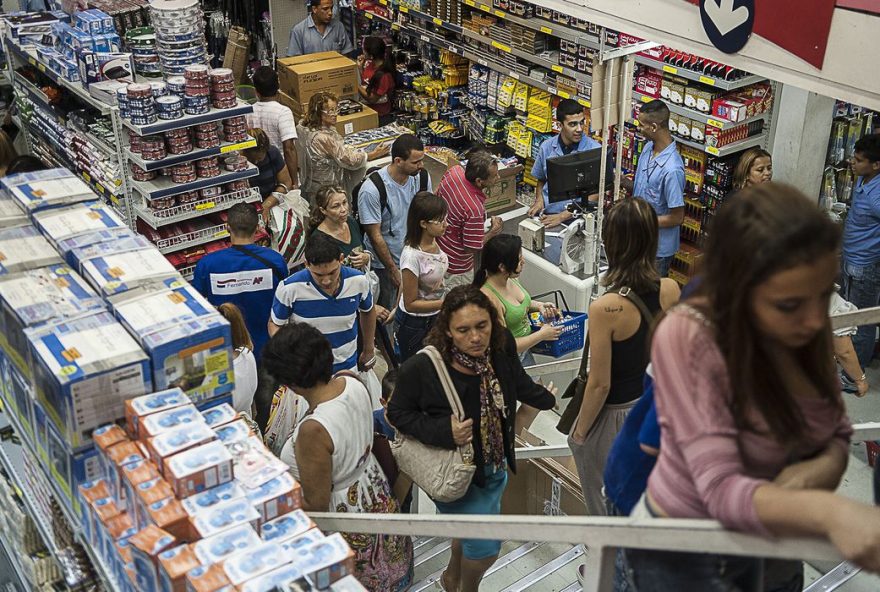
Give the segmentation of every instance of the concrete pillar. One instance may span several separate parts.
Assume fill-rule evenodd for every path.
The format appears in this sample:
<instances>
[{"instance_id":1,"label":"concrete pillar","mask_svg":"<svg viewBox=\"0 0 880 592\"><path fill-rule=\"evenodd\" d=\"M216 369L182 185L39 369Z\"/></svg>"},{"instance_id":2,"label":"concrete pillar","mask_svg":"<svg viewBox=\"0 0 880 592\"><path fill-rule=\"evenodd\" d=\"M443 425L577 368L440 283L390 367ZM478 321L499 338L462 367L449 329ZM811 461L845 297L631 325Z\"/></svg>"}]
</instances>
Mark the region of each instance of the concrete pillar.
<instances>
[{"instance_id":1,"label":"concrete pillar","mask_svg":"<svg viewBox=\"0 0 880 592\"><path fill-rule=\"evenodd\" d=\"M788 183L802 190L805 194L818 200L833 115L834 99L788 85L779 85L781 92L777 95L776 124L768 146L773 158L774 180Z\"/></svg>"}]
</instances>

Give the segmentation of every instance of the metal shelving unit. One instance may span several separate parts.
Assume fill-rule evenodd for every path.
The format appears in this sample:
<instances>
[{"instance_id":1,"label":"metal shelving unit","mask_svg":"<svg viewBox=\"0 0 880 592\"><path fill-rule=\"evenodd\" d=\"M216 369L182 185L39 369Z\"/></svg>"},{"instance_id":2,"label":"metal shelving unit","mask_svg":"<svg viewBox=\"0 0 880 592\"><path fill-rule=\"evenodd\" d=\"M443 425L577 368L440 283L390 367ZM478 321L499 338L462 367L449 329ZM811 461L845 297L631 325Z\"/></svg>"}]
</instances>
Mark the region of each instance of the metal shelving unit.
<instances>
[{"instance_id":1,"label":"metal shelving unit","mask_svg":"<svg viewBox=\"0 0 880 592\"><path fill-rule=\"evenodd\" d=\"M259 175L259 170L255 165L248 163L248 168L242 171L227 171L213 177L200 178L193 182L187 183L175 183L168 177L161 176L152 181L131 181L131 187L147 199L157 199L181 194L252 177Z\"/></svg>"},{"instance_id":2,"label":"metal shelving unit","mask_svg":"<svg viewBox=\"0 0 880 592\"><path fill-rule=\"evenodd\" d=\"M668 101L664 101L671 112L703 123L723 130L732 128L751 123L758 120L767 120L770 115L769 111L741 121L729 121L718 117L711 114L702 112L680 105L675 104ZM633 90L632 95L634 99L646 103L656 99Z\"/></svg>"},{"instance_id":3,"label":"metal shelving unit","mask_svg":"<svg viewBox=\"0 0 880 592\"><path fill-rule=\"evenodd\" d=\"M261 201L261 197L257 188L243 190L223 195L217 197L161 210L152 210L142 206L133 206L138 217L154 229L171 224L226 210L238 202L251 203Z\"/></svg>"},{"instance_id":4,"label":"metal shelving unit","mask_svg":"<svg viewBox=\"0 0 880 592\"><path fill-rule=\"evenodd\" d=\"M229 237L229 233L225 224L221 224L198 231L165 239L160 239L155 243L158 249L164 254L184 250L204 244Z\"/></svg>"},{"instance_id":5,"label":"metal shelving unit","mask_svg":"<svg viewBox=\"0 0 880 592\"><path fill-rule=\"evenodd\" d=\"M170 155L163 159L159 160L145 160L139 155L134 153L128 148L125 149L125 153L128 160L136 164L143 169L147 171L151 171L212 156L223 155L232 152L254 147L256 146L256 141L251 138L243 142L235 143L223 143L219 147L204 149L195 149L188 153L177 155Z\"/></svg>"},{"instance_id":6,"label":"metal shelving unit","mask_svg":"<svg viewBox=\"0 0 880 592\"><path fill-rule=\"evenodd\" d=\"M520 25L526 28L569 41L585 45L598 50L601 42L598 37L587 32L535 17L528 19L519 17L474 0L462 0L462 3L470 7L475 8L497 17Z\"/></svg>"},{"instance_id":7,"label":"metal shelving unit","mask_svg":"<svg viewBox=\"0 0 880 592\"><path fill-rule=\"evenodd\" d=\"M637 64L641 64L652 68L690 80L702 83L725 91L738 89L759 82L767 79L760 76L751 75L732 81L728 81L708 76L683 68L677 68L656 60L640 55L636 55L634 59Z\"/></svg>"},{"instance_id":8,"label":"metal shelving unit","mask_svg":"<svg viewBox=\"0 0 880 592\"><path fill-rule=\"evenodd\" d=\"M149 135L192 126L200 124L209 123L244 115L252 112L252 106L238 98L238 106L228 109L217 109L211 108L208 113L199 115L186 115L182 118L170 120L160 120L155 123L144 125L136 125L127 119L122 119L122 125L140 135Z\"/></svg>"}]
</instances>

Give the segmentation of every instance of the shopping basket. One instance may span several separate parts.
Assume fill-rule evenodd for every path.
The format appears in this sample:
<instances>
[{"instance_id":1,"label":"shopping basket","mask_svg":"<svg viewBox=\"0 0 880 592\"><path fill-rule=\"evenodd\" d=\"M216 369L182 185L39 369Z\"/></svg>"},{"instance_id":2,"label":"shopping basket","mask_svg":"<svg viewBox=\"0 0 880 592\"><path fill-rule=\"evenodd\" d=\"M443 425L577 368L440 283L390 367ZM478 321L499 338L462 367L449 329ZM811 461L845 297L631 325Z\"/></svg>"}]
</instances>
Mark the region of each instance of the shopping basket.
<instances>
[{"instance_id":1,"label":"shopping basket","mask_svg":"<svg viewBox=\"0 0 880 592\"><path fill-rule=\"evenodd\" d=\"M556 307L564 317L570 317L561 323L562 332L557 340L540 342L531 348L532 353L550 356L558 358L583 348L585 339L587 313L570 311L564 296L561 291L557 290L534 296L538 300L553 294ZM539 329L532 327L533 333ZM558 306L561 299L563 306Z\"/></svg>"}]
</instances>

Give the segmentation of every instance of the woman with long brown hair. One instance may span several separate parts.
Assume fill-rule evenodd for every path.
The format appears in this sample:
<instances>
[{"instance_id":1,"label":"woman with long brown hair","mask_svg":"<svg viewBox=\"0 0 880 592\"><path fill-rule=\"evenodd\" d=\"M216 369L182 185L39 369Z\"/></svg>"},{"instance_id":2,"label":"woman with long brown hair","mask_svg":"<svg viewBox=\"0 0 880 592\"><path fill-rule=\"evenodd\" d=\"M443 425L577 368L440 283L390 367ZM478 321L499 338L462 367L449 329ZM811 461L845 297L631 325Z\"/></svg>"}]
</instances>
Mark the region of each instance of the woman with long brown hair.
<instances>
[{"instance_id":1,"label":"woman with long brown hair","mask_svg":"<svg viewBox=\"0 0 880 592\"><path fill-rule=\"evenodd\" d=\"M605 463L612 444L620 430L627 414L642 394L644 375L648 360L648 342L651 320L644 317L634 299L638 297L653 317L678 301L680 290L675 280L660 277L655 265L658 231L657 216L649 203L640 199L625 199L614 204L605 220L603 237L609 268L602 281L607 291L589 306L590 370L580 410L571 431L568 443L572 450L589 515L602 515L607 513L602 491Z\"/></svg>"},{"instance_id":2,"label":"woman with long brown hair","mask_svg":"<svg viewBox=\"0 0 880 592\"><path fill-rule=\"evenodd\" d=\"M753 185L756 185L768 182L772 180L772 157L770 153L760 147L755 147L744 152L740 157L734 170L733 179L733 190L737 191Z\"/></svg>"},{"instance_id":3,"label":"woman with long brown hair","mask_svg":"<svg viewBox=\"0 0 880 592\"><path fill-rule=\"evenodd\" d=\"M315 195L315 203L311 211L309 223L309 234L320 233L327 235L331 240L339 245L345 258L342 264L364 271L368 270L371 258L369 253L363 249L363 239L359 225L352 215L348 198L343 188L337 185L329 185L321 188Z\"/></svg>"},{"instance_id":4,"label":"woman with long brown hair","mask_svg":"<svg viewBox=\"0 0 880 592\"><path fill-rule=\"evenodd\" d=\"M241 311L235 304L227 302L218 306L218 311L231 325L233 352L233 370L235 378L233 396L233 407L240 412L245 412L254 417L253 408L253 401L257 386L257 365L253 350L254 346Z\"/></svg>"},{"instance_id":5,"label":"woman with long brown hair","mask_svg":"<svg viewBox=\"0 0 880 592\"><path fill-rule=\"evenodd\" d=\"M632 516L716 519L730 529L771 536L817 536L829 539L847 559L875 572L880 568L880 510L833 494L845 469L852 427L847 419L835 370L828 308L838 269L841 230L803 194L789 186L767 183L749 187L718 212L714 226L724 231L710 234L704 258L703 282L694 297L669 311L656 330L651 350L661 441L659 458ZM762 589L762 559L629 550L626 556L637 591ZM803 574L799 562L774 572L788 574L788 581L769 585L765 589L798 590Z\"/></svg>"},{"instance_id":6,"label":"woman with long brown hair","mask_svg":"<svg viewBox=\"0 0 880 592\"><path fill-rule=\"evenodd\" d=\"M553 407L555 400L552 382L547 388L532 381L523 369L518 357L513 337L501 324L494 306L476 286L467 285L454 288L447 295L425 342L439 351L463 407L466 418L461 422L453 415L436 369L426 353L416 353L401 366L393 394L388 404L387 415L389 422L401 432L429 445L449 449L473 443L476 468L471 484L463 497L453 502L435 502L439 514L499 514L502 495L507 484L507 466L515 472L513 419L518 401L545 410ZM442 588L449 591L476 592L484 573L498 557L501 541L454 539L449 563L441 577Z\"/></svg>"}]
</instances>

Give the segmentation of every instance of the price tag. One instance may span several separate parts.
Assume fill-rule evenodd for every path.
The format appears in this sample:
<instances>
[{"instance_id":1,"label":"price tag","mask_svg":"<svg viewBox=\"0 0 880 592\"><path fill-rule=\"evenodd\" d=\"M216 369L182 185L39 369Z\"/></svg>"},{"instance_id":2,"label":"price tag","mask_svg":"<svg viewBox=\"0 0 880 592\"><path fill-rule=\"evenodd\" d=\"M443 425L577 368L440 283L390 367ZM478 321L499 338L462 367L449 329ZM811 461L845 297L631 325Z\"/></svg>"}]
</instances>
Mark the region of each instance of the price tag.
<instances>
[{"instance_id":1,"label":"price tag","mask_svg":"<svg viewBox=\"0 0 880 592\"><path fill-rule=\"evenodd\" d=\"M500 10L495 10L494 13L496 16L503 19L506 18L506 13Z\"/></svg>"},{"instance_id":2,"label":"price tag","mask_svg":"<svg viewBox=\"0 0 880 592\"><path fill-rule=\"evenodd\" d=\"M455 47L451 46L449 46L448 50L452 53L458 55L460 55L460 51Z\"/></svg>"},{"instance_id":3,"label":"price tag","mask_svg":"<svg viewBox=\"0 0 880 592\"><path fill-rule=\"evenodd\" d=\"M486 12L491 13L491 8L488 6L484 4L482 4L478 7L482 10Z\"/></svg>"},{"instance_id":4,"label":"price tag","mask_svg":"<svg viewBox=\"0 0 880 592\"><path fill-rule=\"evenodd\" d=\"M706 152L710 154L715 156L719 156L720 152L718 148L713 146L706 146L705 151Z\"/></svg>"},{"instance_id":5,"label":"price tag","mask_svg":"<svg viewBox=\"0 0 880 592\"><path fill-rule=\"evenodd\" d=\"M365 17L370 20L372 20L374 17L373 13L369 12L365 12Z\"/></svg>"},{"instance_id":6,"label":"price tag","mask_svg":"<svg viewBox=\"0 0 880 592\"><path fill-rule=\"evenodd\" d=\"M578 103L587 108L591 108L591 102L585 99L581 98L578 98Z\"/></svg>"},{"instance_id":7,"label":"price tag","mask_svg":"<svg viewBox=\"0 0 880 592\"><path fill-rule=\"evenodd\" d=\"M407 13L409 12L409 8L405 6L400 6L399 9L399 11L403 13Z\"/></svg>"},{"instance_id":8,"label":"price tag","mask_svg":"<svg viewBox=\"0 0 880 592\"><path fill-rule=\"evenodd\" d=\"M28 60L27 60L30 65L36 65L37 62L36 61L33 57L28 57Z\"/></svg>"},{"instance_id":9,"label":"price tag","mask_svg":"<svg viewBox=\"0 0 880 592\"><path fill-rule=\"evenodd\" d=\"M105 188L100 184L95 184L95 189L99 192L97 193L104 194L105 192Z\"/></svg>"},{"instance_id":10,"label":"price tag","mask_svg":"<svg viewBox=\"0 0 880 592\"><path fill-rule=\"evenodd\" d=\"M557 95L564 99L569 99L571 98L570 94L566 92L561 90L557 90Z\"/></svg>"},{"instance_id":11,"label":"price tag","mask_svg":"<svg viewBox=\"0 0 880 592\"><path fill-rule=\"evenodd\" d=\"M488 67L488 63L486 60L482 59L479 59L477 60L479 64L485 67Z\"/></svg>"},{"instance_id":12,"label":"price tag","mask_svg":"<svg viewBox=\"0 0 880 592\"><path fill-rule=\"evenodd\" d=\"M563 67L557 64L553 64L552 66L551 64L551 70L561 73L563 72Z\"/></svg>"},{"instance_id":13,"label":"price tag","mask_svg":"<svg viewBox=\"0 0 880 592\"><path fill-rule=\"evenodd\" d=\"M379 3L382 5L387 6L388 3L387 0L379 0Z\"/></svg>"},{"instance_id":14,"label":"price tag","mask_svg":"<svg viewBox=\"0 0 880 592\"><path fill-rule=\"evenodd\" d=\"M392 30L394 30L396 31L400 29L400 25L397 23L392 23L391 26Z\"/></svg>"},{"instance_id":15,"label":"price tag","mask_svg":"<svg viewBox=\"0 0 880 592\"><path fill-rule=\"evenodd\" d=\"M420 38L423 41L427 43L430 43L431 40L430 39L427 35L421 35Z\"/></svg>"},{"instance_id":16,"label":"price tag","mask_svg":"<svg viewBox=\"0 0 880 592\"><path fill-rule=\"evenodd\" d=\"M436 17L432 19L432 22L436 25L441 26L444 24L442 20Z\"/></svg>"},{"instance_id":17,"label":"price tag","mask_svg":"<svg viewBox=\"0 0 880 592\"><path fill-rule=\"evenodd\" d=\"M509 73L509 77L514 79L515 80L519 81L520 79L520 77L518 73L511 71Z\"/></svg>"},{"instance_id":18,"label":"price tag","mask_svg":"<svg viewBox=\"0 0 880 592\"><path fill-rule=\"evenodd\" d=\"M704 76L701 75L699 78L699 82L712 86L714 86L716 82L715 79Z\"/></svg>"},{"instance_id":19,"label":"price tag","mask_svg":"<svg viewBox=\"0 0 880 592\"><path fill-rule=\"evenodd\" d=\"M246 141L235 144L231 144L226 146L221 146L220 153L223 154L230 152L242 150L254 147L257 145L255 140L251 139Z\"/></svg>"},{"instance_id":20,"label":"price tag","mask_svg":"<svg viewBox=\"0 0 880 592\"><path fill-rule=\"evenodd\" d=\"M505 45L493 40L491 43L492 47L493 47L501 51L509 53L511 52L511 50L510 46Z\"/></svg>"},{"instance_id":21,"label":"price tag","mask_svg":"<svg viewBox=\"0 0 880 592\"><path fill-rule=\"evenodd\" d=\"M195 205L195 209L199 211L204 210L211 209L215 207L215 202L213 201L207 201L209 202L200 203Z\"/></svg>"},{"instance_id":22,"label":"price tag","mask_svg":"<svg viewBox=\"0 0 880 592\"><path fill-rule=\"evenodd\" d=\"M228 236L228 232L224 230L220 231L213 234L213 238L224 238Z\"/></svg>"},{"instance_id":23,"label":"price tag","mask_svg":"<svg viewBox=\"0 0 880 592\"><path fill-rule=\"evenodd\" d=\"M475 7L476 5L476 4L474 0L465 0L465 4L469 5L467 6Z\"/></svg>"},{"instance_id":24,"label":"price tag","mask_svg":"<svg viewBox=\"0 0 880 592\"><path fill-rule=\"evenodd\" d=\"M673 74L677 74L678 72L677 68L667 65L663 65L662 68L663 71L669 73Z\"/></svg>"},{"instance_id":25,"label":"price tag","mask_svg":"<svg viewBox=\"0 0 880 592\"><path fill-rule=\"evenodd\" d=\"M46 71L46 67L44 64L40 63L38 63L37 66L38 70L43 73L47 72Z\"/></svg>"},{"instance_id":26,"label":"price tag","mask_svg":"<svg viewBox=\"0 0 880 592\"><path fill-rule=\"evenodd\" d=\"M710 118L707 121L707 125L721 129L723 129L724 125L724 123L720 121Z\"/></svg>"},{"instance_id":27,"label":"price tag","mask_svg":"<svg viewBox=\"0 0 880 592\"><path fill-rule=\"evenodd\" d=\"M89 174L85 172L82 173L82 178L87 182L91 182L91 178Z\"/></svg>"},{"instance_id":28,"label":"price tag","mask_svg":"<svg viewBox=\"0 0 880 592\"><path fill-rule=\"evenodd\" d=\"M547 86L547 92L552 95L556 95L557 94L557 90L556 87L551 86Z\"/></svg>"},{"instance_id":29,"label":"price tag","mask_svg":"<svg viewBox=\"0 0 880 592\"><path fill-rule=\"evenodd\" d=\"M641 101L645 103L646 103L650 102L654 100L654 98L646 95L641 95L640 98Z\"/></svg>"},{"instance_id":30,"label":"price tag","mask_svg":"<svg viewBox=\"0 0 880 592\"><path fill-rule=\"evenodd\" d=\"M545 26L541 26L540 29L541 32L546 34L548 35L552 35L554 31L550 28Z\"/></svg>"}]
</instances>

